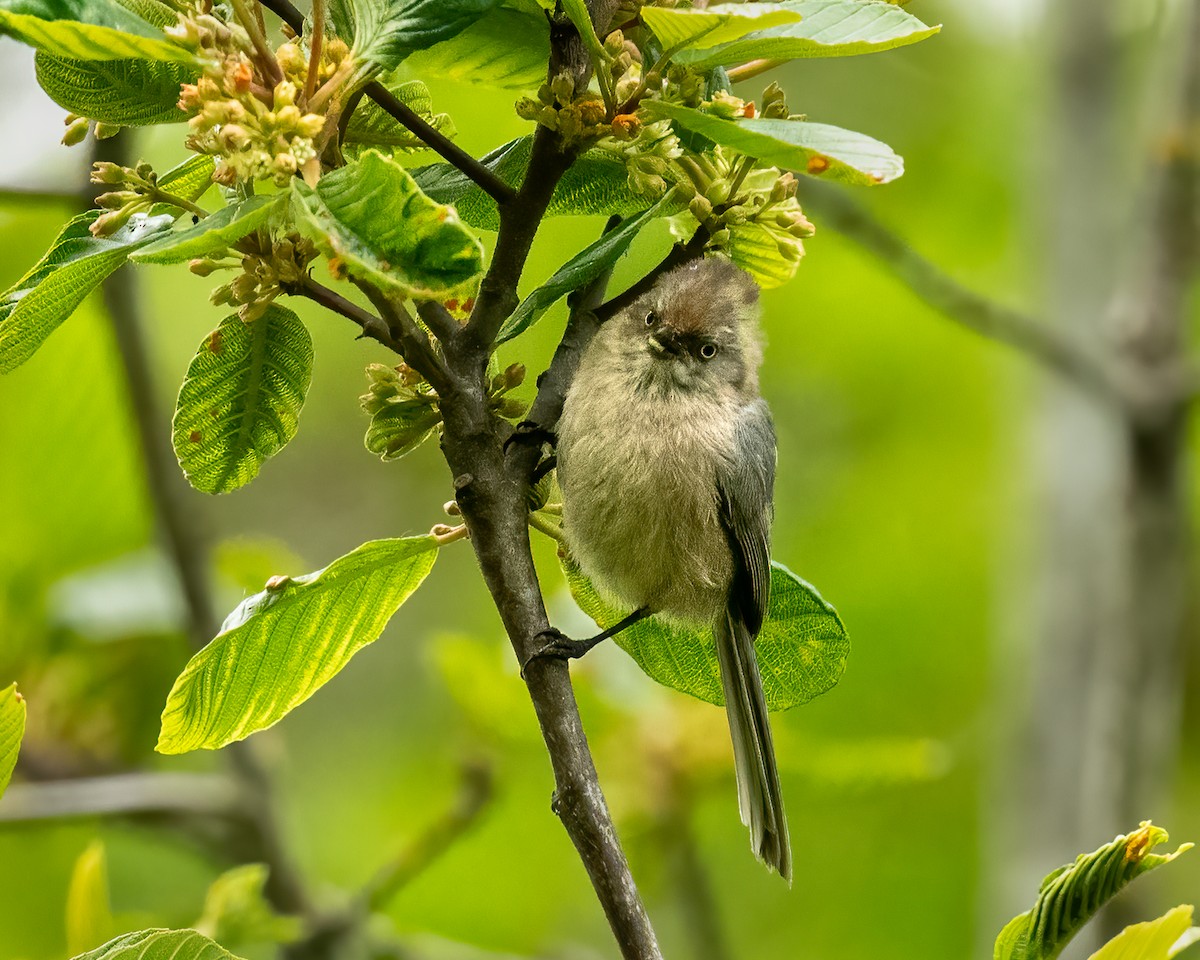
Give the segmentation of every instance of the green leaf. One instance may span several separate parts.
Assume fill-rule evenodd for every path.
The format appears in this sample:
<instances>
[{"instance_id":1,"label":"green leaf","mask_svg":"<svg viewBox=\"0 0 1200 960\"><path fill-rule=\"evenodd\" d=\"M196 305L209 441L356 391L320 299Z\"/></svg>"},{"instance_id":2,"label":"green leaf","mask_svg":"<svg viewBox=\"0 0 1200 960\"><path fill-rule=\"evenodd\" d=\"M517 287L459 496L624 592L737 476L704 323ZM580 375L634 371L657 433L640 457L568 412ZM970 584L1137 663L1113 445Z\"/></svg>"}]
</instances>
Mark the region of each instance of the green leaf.
<instances>
[{"instance_id":1,"label":"green leaf","mask_svg":"<svg viewBox=\"0 0 1200 960\"><path fill-rule=\"evenodd\" d=\"M702 70L758 59L779 60L820 57L842 57L883 51L918 42L940 32L940 26L929 27L901 7L883 0L791 0L777 5L799 15L799 21L770 27L709 50L687 50L676 56L676 60Z\"/></svg>"},{"instance_id":2,"label":"green leaf","mask_svg":"<svg viewBox=\"0 0 1200 960\"><path fill-rule=\"evenodd\" d=\"M195 258L221 253L238 240L268 223L274 213L279 212L284 202L283 195L257 195L222 208L184 230L176 231L138 250L129 258L134 261L161 264L183 263Z\"/></svg>"},{"instance_id":3,"label":"green leaf","mask_svg":"<svg viewBox=\"0 0 1200 960\"><path fill-rule=\"evenodd\" d=\"M774 711L785 710L804 703L831 689L841 677L849 651L849 640L837 612L813 588L779 563L772 562L769 610L755 645L767 706ZM724 703L716 650L711 630L671 625L650 617L620 632L614 639L648 676L661 684L718 706ZM576 566L565 560L563 566L571 592L579 606L603 629L613 625L628 614L605 601Z\"/></svg>"},{"instance_id":4,"label":"green leaf","mask_svg":"<svg viewBox=\"0 0 1200 960\"><path fill-rule=\"evenodd\" d=\"M410 152L427 148L421 140L371 99L366 98L357 106L348 125L342 147L344 158L352 160L360 158L367 148L378 147L387 152ZM453 137L456 131L448 114L433 114L432 98L425 84L417 80L400 82L392 78L381 81L390 92L443 135Z\"/></svg>"},{"instance_id":5,"label":"green leaf","mask_svg":"<svg viewBox=\"0 0 1200 960\"><path fill-rule=\"evenodd\" d=\"M625 166L621 160L602 150L591 150L578 158L559 182L547 210L547 216L576 215L609 215L630 216L643 210L649 202L629 189ZM454 205L463 221L479 229L497 230L499 225L498 209L494 200L458 170L448 164L440 163L415 169L413 175L421 189L438 202ZM483 158L483 162L505 182L514 187L521 182L529 161L532 138L526 137L508 142Z\"/></svg>"},{"instance_id":6,"label":"green leaf","mask_svg":"<svg viewBox=\"0 0 1200 960\"><path fill-rule=\"evenodd\" d=\"M1175 949L1179 941L1193 931L1200 935L1200 928L1192 927L1193 906L1181 904L1156 920L1130 925L1091 956L1090 960L1170 960L1179 950Z\"/></svg>"},{"instance_id":7,"label":"green leaf","mask_svg":"<svg viewBox=\"0 0 1200 960\"><path fill-rule=\"evenodd\" d=\"M496 8L453 38L414 54L407 60L406 67L421 77L437 77L485 85L492 88L527 89L536 88L545 81L549 56L549 34L545 16L507 8Z\"/></svg>"},{"instance_id":8,"label":"green leaf","mask_svg":"<svg viewBox=\"0 0 1200 960\"><path fill-rule=\"evenodd\" d=\"M157 751L174 755L197 749L216 749L273 725L335 676L359 649L375 640L396 610L415 591L433 566L439 546L431 535L368 542L322 570L299 578L273 577L264 591L245 600L227 617L220 634L191 660L172 688L163 715Z\"/></svg>"},{"instance_id":9,"label":"green leaf","mask_svg":"<svg viewBox=\"0 0 1200 960\"><path fill-rule=\"evenodd\" d=\"M354 23L353 51L356 59L369 65L375 72L392 70L411 54L452 38L476 21L496 5L497 0L350 0L349 7Z\"/></svg>"},{"instance_id":10,"label":"green leaf","mask_svg":"<svg viewBox=\"0 0 1200 960\"><path fill-rule=\"evenodd\" d=\"M691 47L709 48L740 39L749 33L782 24L799 22L802 16L784 4L760 2L751 4L717 4L703 9L646 7L641 12L642 19L658 38L664 48Z\"/></svg>"},{"instance_id":11,"label":"green leaf","mask_svg":"<svg viewBox=\"0 0 1200 960\"><path fill-rule=\"evenodd\" d=\"M497 342L502 343L517 336L535 323L557 300L592 281L613 264L627 251L633 240L649 221L658 216L671 202L669 194L638 215L626 220L578 253L524 300L505 322L498 335Z\"/></svg>"},{"instance_id":12,"label":"green leaf","mask_svg":"<svg viewBox=\"0 0 1200 960\"><path fill-rule=\"evenodd\" d=\"M29 359L54 330L66 320L93 289L125 262L131 252L166 234L174 220L172 215L135 214L126 225L109 237L95 238L88 229L101 213L93 209L70 220L42 259L20 280L0 297L0 373L8 373Z\"/></svg>"},{"instance_id":13,"label":"green leaf","mask_svg":"<svg viewBox=\"0 0 1200 960\"><path fill-rule=\"evenodd\" d=\"M218 944L194 930L149 929L119 936L100 947L87 953L76 956L73 960L240 960Z\"/></svg>"},{"instance_id":14,"label":"green leaf","mask_svg":"<svg viewBox=\"0 0 1200 960\"><path fill-rule=\"evenodd\" d=\"M299 228L328 256L338 258L349 272L403 296L426 297L445 296L460 290L483 272L483 246L461 222L453 209L435 202L424 194L408 172L376 151L367 151L362 158L323 176L314 190L298 179L293 180L293 204Z\"/></svg>"},{"instance_id":15,"label":"green leaf","mask_svg":"<svg viewBox=\"0 0 1200 960\"><path fill-rule=\"evenodd\" d=\"M229 947L261 943L292 943L302 935L302 922L297 918L277 914L263 895L269 871L266 865L257 863L237 866L220 875L208 889L202 915L194 925L197 931Z\"/></svg>"},{"instance_id":16,"label":"green leaf","mask_svg":"<svg viewBox=\"0 0 1200 960\"><path fill-rule=\"evenodd\" d=\"M190 484L197 490L213 494L230 492L254 479L265 461L280 451L296 433L299 415L310 383L313 354L312 343L305 326L293 312L272 303L262 317L245 324L236 313L224 319L218 328L205 338L190 365L179 394L173 422L173 444L177 458Z\"/></svg>"},{"instance_id":17,"label":"green leaf","mask_svg":"<svg viewBox=\"0 0 1200 960\"><path fill-rule=\"evenodd\" d=\"M783 119L754 119L728 120L682 105L655 100L644 103L645 109L669 118L685 129L700 134L714 142L782 168L851 184L871 185L889 182L903 174L903 160L885 144L862 134L829 125L801 120Z\"/></svg>"},{"instance_id":18,"label":"green leaf","mask_svg":"<svg viewBox=\"0 0 1200 960\"><path fill-rule=\"evenodd\" d=\"M105 850L103 843L97 839L91 843L76 860L68 886L66 904L67 951L73 955L93 949L106 942L113 934L114 922L110 907Z\"/></svg>"},{"instance_id":19,"label":"green leaf","mask_svg":"<svg viewBox=\"0 0 1200 960\"><path fill-rule=\"evenodd\" d=\"M212 175L215 168L215 158L205 155L194 155L160 176L158 186L163 189L167 189L175 195L194 202L204 195L213 184Z\"/></svg>"},{"instance_id":20,"label":"green leaf","mask_svg":"<svg viewBox=\"0 0 1200 960\"><path fill-rule=\"evenodd\" d=\"M372 415L365 439L367 449L385 461L398 459L413 450L434 434L442 418L438 407L423 400L397 398Z\"/></svg>"},{"instance_id":21,"label":"green leaf","mask_svg":"<svg viewBox=\"0 0 1200 960\"><path fill-rule=\"evenodd\" d=\"M1168 839L1168 832L1145 821L1135 832L1117 838L1089 854L1082 854L1072 863L1055 870L1043 880L1036 903L1031 910L1016 917L1003 928L995 943L993 960L1054 960L1069 941L1102 906L1133 879L1172 860L1190 848L1192 844L1181 845L1174 853L1166 855L1152 854L1151 849Z\"/></svg>"},{"instance_id":22,"label":"green leaf","mask_svg":"<svg viewBox=\"0 0 1200 960\"><path fill-rule=\"evenodd\" d=\"M791 280L797 269L803 253L803 242L789 235L785 229L753 222L730 225L730 237L726 250L733 262L752 275L761 288L768 289L779 287Z\"/></svg>"},{"instance_id":23,"label":"green leaf","mask_svg":"<svg viewBox=\"0 0 1200 960\"><path fill-rule=\"evenodd\" d=\"M108 0L0 0L0 31L53 56L86 60L117 60L140 59L192 64L199 63L194 54L164 37L162 30L119 4Z\"/></svg>"},{"instance_id":24,"label":"green leaf","mask_svg":"<svg viewBox=\"0 0 1200 960\"><path fill-rule=\"evenodd\" d=\"M111 124L136 126L186 121L187 116L178 106L181 84L195 82L198 72L195 67L177 63L136 59L110 60L85 60L56 57L39 51L35 59L37 81L50 98L63 109L87 118Z\"/></svg>"},{"instance_id":25,"label":"green leaf","mask_svg":"<svg viewBox=\"0 0 1200 960\"><path fill-rule=\"evenodd\" d=\"M21 742L24 734L26 717L26 705L24 699L17 691L15 682L8 687L0 690L0 797L4 793L9 783L18 758Z\"/></svg>"}]
</instances>

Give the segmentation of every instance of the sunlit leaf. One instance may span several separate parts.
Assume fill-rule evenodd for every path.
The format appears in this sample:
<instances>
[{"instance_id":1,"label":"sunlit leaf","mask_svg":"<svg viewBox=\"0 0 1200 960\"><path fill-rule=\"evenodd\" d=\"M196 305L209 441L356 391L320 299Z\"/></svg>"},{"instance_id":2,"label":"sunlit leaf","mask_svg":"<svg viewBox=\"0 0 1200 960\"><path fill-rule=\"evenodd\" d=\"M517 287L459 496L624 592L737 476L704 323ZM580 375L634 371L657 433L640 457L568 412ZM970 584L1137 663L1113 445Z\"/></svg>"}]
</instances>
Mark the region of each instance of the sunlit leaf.
<instances>
[{"instance_id":1,"label":"sunlit leaf","mask_svg":"<svg viewBox=\"0 0 1200 960\"><path fill-rule=\"evenodd\" d=\"M108 0L0 0L0 31L53 56L85 60L118 60L139 59L194 64L198 61L191 52L165 38L160 27L153 25L119 4Z\"/></svg>"},{"instance_id":2,"label":"sunlit leaf","mask_svg":"<svg viewBox=\"0 0 1200 960\"><path fill-rule=\"evenodd\" d=\"M194 930L149 929L120 936L90 952L76 956L73 960L240 960L218 944Z\"/></svg>"},{"instance_id":3,"label":"sunlit leaf","mask_svg":"<svg viewBox=\"0 0 1200 960\"><path fill-rule=\"evenodd\" d=\"M801 15L784 4L763 2L750 3L717 4L702 9L690 8L669 8L646 6L641 11L642 19L658 38L664 48L687 47L704 49L738 40L752 32L783 24L790 24L800 20Z\"/></svg>"},{"instance_id":4,"label":"sunlit leaf","mask_svg":"<svg viewBox=\"0 0 1200 960\"><path fill-rule=\"evenodd\" d=\"M993 960L1053 960L1089 919L1109 900L1133 879L1172 860L1190 848L1192 844L1181 845L1174 853L1165 855L1153 854L1151 850L1168 839L1168 832L1144 821L1137 830L1127 835L1122 835L1089 854L1082 854L1072 863L1055 870L1043 880L1036 903L1031 910L1016 917L1003 928L995 943Z\"/></svg>"},{"instance_id":5,"label":"sunlit leaf","mask_svg":"<svg viewBox=\"0 0 1200 960\"><path fill-rule=\"evenodd\" d=\"M372 415L365 439L367 449L385 461L397 459L412 451L433 435L442 419L440 412L436 406L418 399L399 400L388 404Z\"/></svg>"},{"instance_id":6,"label":"sunlit leaf","mask_svg":"<svg viewBox=\"0 0 1200 960\"><path fill-rule=\"evenodd\" d=\"M244 323L235 312L201 342L180 390L173 423L173 445L180 464L190 484L196 489L211 494L230 492L255 478L264 462L280 451L294 436L311 377L313 352L311 339L301 320L291 311L273 304L255 321Z\"/></svg>"},{"instance_id":7,"label":"sunlit leaf","mask_svg":"<svg viewBox=\"0 0 1200 960\"><path fill-rule=\"evenodd\" d=\"M334 257L351 273L404 296L445 296L463 287L483 272L483 249L477 238L462 224L454 210L425 196L408 172L376 151L367 151L362 158L323 176L314 190L298 179L292 182L294 208L298 225L327 256Z\"/></svg>"},{"instance_id":8,"label":"sunlit leaf","mask_svg":"<svg viewBox=\"0 0 1200 960\"><path fill-rule=\"evenodd\" d=\"M1200 928L1192 927L1193 907L1189 905L1181 905L1152 921L1130 925L1091 956L1090 960L1170 960L1181 948L1177 948L1178 942L1192 931L1200 932Z\"/></svg>"},{"instance_id":9,"label":"sunlit leaf","mask_svg":"<svg viewBox=\"0 0 1200 960\"><path fill-rule=\"evenodd\" d=\"M841 677L849 651L849 639L836 612L815 589L780 564L772 562L769 609L755 646L768 708L777 711L800 705L831 689ZM689 629L649 618L621 631L614 639L653 680L712 704L723 705L724 701L714 640L710 629ZM578 568L565 560L564 569L575 602L602 628L612 626L628 613L605 601Z\"/></svg>"},{"instance_id":10,"label":"sunlit leaf","mask_svg":"<svg viewBox=\"0 0 1200 960\"><path fill-rule=\"evenodd\" d=\"M196 930L227 947L235 948L249 944L294 942L303 934L300 918L278 915L263 894L269 873L266 864L256 863L237 866L220 875L209 887L200 919L194 925Z\"/></svg>"},{"instance_id":11,"label":"sunlit leaf","mask_svg":"<svg viewBox=\"0 0 1200 960\"><path fill-rule=\"evenodd\" d=\"M186 121L188 115L178 107L181 84L195 82L198 72L196 67L178 63L140 59L86 60L56 57L39 51L34 59L38 84L56 104L77 115L108 123L133 126Z\"/></svg>"},{"instance_id":12,"label":"sunlit leaf","mask_svg":"<svg viewBox=\"0 0 1200 960\"><path fill-rule=\"evenodd\" d=\"M411 54L450 39L479 19L496 4L498 0L349 0L348 7L354 23L354 40L353 49L356 59L383 72L390 71Z\"/></svg>"},{"instance_id":13,"label":"sunlit leaf","mask_svg":"<svg viewBox=\"0 0 1200 960\"><path fill-rule=\"evenodd\" d=\"M191 660L173 686L164 709L157 751L173 755L199 749L216 749L275 724L337 674L357 651L377 638L392 615L425 579L437 557L438 543L432 536L370 541L318 572L297 578L275 577L264 591L247 599L225 620L221 633Z\"/></svg>"},{"instance_id":14,"label":"sunlit leaf","mask_svg":"<svg viewBox=\"0 0 1200 960\"><path fill-rule=\"evenodd\" d=\"M101 213L93 209L70 220L42 259L20 280L0 297L0 373L8 373L29 359L52 332L66 320L93 289L125 262L131 252L166 234L175 219L169 215L135 214L126 225L109 237L94 238L88 229Z\"/></svg>"},{"instance_id":15,"label":"sunlit leaf","mask_svg":"<svg viewBox=\"0 0 1200 960\"><path fill-rule=\"evenodd\" d=\"M67 889L66 919L67 949L73 955L95 948L108 941L114 931L114 923L110 908L105 850L103 843L97 839L91 843L76 860Z\"/></svg>"},{"instance_id":16,"label":"sunlit leaf","mask_svg":"<svg viewBox=\"0 0 1200 960\"><path fill-rule=\"evenodd\" d=\"M285 202L282 195L257 195L224 207L185 229L174 232L141 248L130 256L131 261L160 264L169 264L186 262L192 259L223 252L236 241L267 224L273 214L279 211Z\"/></svg>"},{"instance_id":17,"label":"sunlit leaf","mask_svg":"<svg viewBox=\"0 0 1200 960\"><path fill-rule=\"evenodd\" d=\"M718 143L781 168L852 184L869 185L889 182L903 174L903 160L885 144L865 135L826 124L790 119L749 119L729 120L678 104L655 100L644 104L645 109L671 119L677 124Z\"/></svg>"},{"instance_id":18,"label":"sunlit leaf","mask_svg":"<svg viewBox=\"0 0 1200 960\"><path fill-rule=\"evenodd\" d=\"M883 51L918 42L940 32L940 26L930 27L903 9L884 0L789 0L776 6L799 14L799 21L769 27L711 49L689 49L676 56L676 60L706 70L716 66L736 64L756 59L779 60L819 57L841 57Z\"/></svg>"},{"instance_id":19,"label":"sunlit leaf","mask_svg":"<svg viewBox=\"0 0 1200 960\"><path fill-rule=\"evenodd\" d=\"M214 158L207 155L193 155L189 158L160 176L158 182L159 187L187 200L195 202L213 185L212 176L215 166Z\"/></svg>"},{"instance_id":20,"label":"sunlit leaf","mask_svg":"<svg viewBox=\"0 0 1200 960\"><path fill-rule=\"evenodd\" d=\"M590 282L614 264L628 249L634 239L647 223L657 217L671 203L669 195L638 215L626 220L574 256L523 301L503 325L497 337L497 342L504 342L515 337L531 326L559 299Z\"/></svg>"},{"instance_id":21,"label":"sunlit leaf","mask_svg":"<svg viewBox=\"0 0 1200 960\"><path fill-rule=\"evenodd\" d=\"M546 78L549 55L549 34L545 16L521 10L497 7L453 38L412 55L404 65L418 76L443 78L485 85L492 88L527 89L538 87Z\"/></svg>"},{"instance_id":22,"label":"sunlit leaf","mask_svg":"<svg viewBox=\"0 0 1200 960\"><path fill-rule=\"evenodd\" d=\"M609 215L630 216L646 208L649 202L629 189L624 163L606 151L592 150L582 155L559 181L547 210L547 216L576 215ZM416 181L428 195L439 202L454 205L463 221L481 229L497 230L499 225L498 209L494 200L450 164L435 164L412 171ZM505 144L484 158L484 162L504 181L514 187L521 182L529 161L532 137L524 137Z\"/></svg>"},{"instance_id":23,"label":"sunlit leaf","mask_svg":"<svg viewBox=\"0 0 1200 960\"><path fill-rule=\"evenodd\" d=\"M426 148L421 140L370 98L364 98L352 115L342 146L343 155L348 159L357 159L369 148L379 148L385 152L408 152ZM382 83L401 102L407 106L439 132L448 137L453 137L455 133L453 122L447 114L434 114L432 98L425 84L417 80L401 81L385 78Z\"/></svg>"},{"instance_id":24,"label":"sunlit leaf","mask_svg":"<svg viewBox=\"0 0 1200 960\"><path fill-rule=\"evenodd\" d=\"M9 783L16 764L25 728L26 706L24 699L17 691L15 682L0 691L0 796L2 796Z\"/></svg>"}]
</instances>

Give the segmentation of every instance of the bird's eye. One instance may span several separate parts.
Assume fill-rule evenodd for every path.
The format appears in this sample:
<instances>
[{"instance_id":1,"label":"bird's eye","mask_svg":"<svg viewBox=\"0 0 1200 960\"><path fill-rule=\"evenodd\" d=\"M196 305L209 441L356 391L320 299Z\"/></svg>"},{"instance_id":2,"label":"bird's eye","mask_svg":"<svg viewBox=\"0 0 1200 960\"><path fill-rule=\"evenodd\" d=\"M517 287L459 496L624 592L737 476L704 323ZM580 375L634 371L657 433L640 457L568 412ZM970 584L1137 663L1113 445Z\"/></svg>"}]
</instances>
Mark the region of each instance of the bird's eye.
<instances>
[{"instance_id":1,"label":"bird's eye","mask_svg":"<svg viewBox=\"0 0 1200 960\"><path fill-rule=\"evenodd\" d=\"M645 324L647 327L651 327L657 324L659 317L655 311L651 310L645 315Z\"/></svg>"},{"instance_id":2,"label":"bird's eye","mask_svg":"<svg viewBox=\"0 0 1200 960\"><path fill-rule=\"evenodd\" d=\"M710 360L716 356L718 352L718 346L714 343L710 342L706 342L699 348L699 356L705 360Z\"/></svg>"}]
</instances>

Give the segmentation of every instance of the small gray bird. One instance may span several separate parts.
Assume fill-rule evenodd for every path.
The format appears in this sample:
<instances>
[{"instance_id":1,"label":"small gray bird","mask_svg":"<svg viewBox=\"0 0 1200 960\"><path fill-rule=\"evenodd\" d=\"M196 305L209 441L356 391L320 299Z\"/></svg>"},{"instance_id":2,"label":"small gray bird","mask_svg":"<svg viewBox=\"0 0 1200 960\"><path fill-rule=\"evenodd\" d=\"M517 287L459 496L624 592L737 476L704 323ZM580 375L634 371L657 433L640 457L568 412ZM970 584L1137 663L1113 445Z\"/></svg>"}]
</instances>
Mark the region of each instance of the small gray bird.
<instances>
[{"instance_id":1,"label":"small gray bird","mask_svg":"<svg viewBox=\"0 0 1200 960\"><path fill-rule=\"evenodd\" d=\"M762 353L758 330L758 289L751 277L724 258L712 257L688 263L664 275L646 295L602 326L582 357L558 426L557 454L566 542L575 561L600 591L634 609L629 617L591 640L574 641L560 635L543 651L546 655L578 656L603 639L650 614L678 623L713 628L734 751L741 818L750 830L753 853L791 882L791 851L769 721L754 645L767 608L770 580L769 541L776 456L775 436L769 409L759 394L757 373Z\"/></svg>"}]
</instances>

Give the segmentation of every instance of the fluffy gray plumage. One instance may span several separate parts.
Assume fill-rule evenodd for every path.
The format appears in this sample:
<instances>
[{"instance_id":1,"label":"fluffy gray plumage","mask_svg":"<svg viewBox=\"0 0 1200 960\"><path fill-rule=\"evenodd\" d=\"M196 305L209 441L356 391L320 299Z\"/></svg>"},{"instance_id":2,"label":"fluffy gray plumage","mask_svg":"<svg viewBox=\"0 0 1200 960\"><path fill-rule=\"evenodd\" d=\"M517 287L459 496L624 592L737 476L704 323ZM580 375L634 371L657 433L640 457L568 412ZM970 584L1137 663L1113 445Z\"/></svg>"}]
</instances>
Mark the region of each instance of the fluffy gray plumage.
<instances>
[{"instance_id":1,"label":"fluffy gray plumage","mask_svg":"<svg viewBox=\"0 0 1200 960\"><path fill-rule=\"evenodd\" d=\"M757 371L762 354L758 331L758 289L748 275L722 258L691 262L664 275L647 295L603 326L583 356L559 422L557 452L567 542L574 559L600 590L632 608L647 608L665 619L713 628L735 757L740 809L755 855L791 882L792 867L788 832L754 642L766 611L769 589L769 534L776 451L770 412L758 393Z\"/></svg>"}]
</instances>

